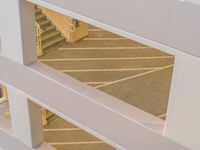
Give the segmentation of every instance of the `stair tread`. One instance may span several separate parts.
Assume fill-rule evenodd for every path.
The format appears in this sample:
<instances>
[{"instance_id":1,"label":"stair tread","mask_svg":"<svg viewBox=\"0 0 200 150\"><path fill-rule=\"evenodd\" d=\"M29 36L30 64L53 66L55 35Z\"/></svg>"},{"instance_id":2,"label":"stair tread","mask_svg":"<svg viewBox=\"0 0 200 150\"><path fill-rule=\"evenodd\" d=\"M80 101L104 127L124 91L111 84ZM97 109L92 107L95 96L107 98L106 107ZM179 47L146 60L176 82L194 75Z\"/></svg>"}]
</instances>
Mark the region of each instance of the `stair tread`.
<instances>
[{"instance_id":1,"label":"stair tread","mask_svg":"<svg viewBox=\"0 0 200 150\"><path fill-rule=\"evenodd\" d=\"M52 25L48 25L48 26L42 28L42 29L44 33L54 29L56 29L56 27Z\"/></svg>"},{"instance_id":2,"label":"stair tread","mask_svg":"<svg viewBox=\"0 0 200 150\"><path fill-rule=\"evenodd\" d=\"M47 16L43 14L39 14L37 15L36 15L35 19L38 20L46 17Z\"/></svg>"},{"instance_id":3,"label":"stair tread","mask_svg":"<svg viewBox=\"0 0 200 150\"><path fill-rule=\"evenodd\" d=\"M48 25L47 24L51 23L51 21L46 19L45 20L39 21L37 22L41 25L40 26Z\"/></svg>"},{"instance_id":4,"label":"stair tread","mask_svg":"<svg viewBox=\"0 0 200 150\"><path fill-rule=\"evenodd\" d=\"M64 42L65 38L61 36L59 37L60 36L53 38L52 39L47 41L42 44L42 49L45 49L58 43L62 41L63 40Z\"/></svg>"},{"instance_id":5,"label":"stair tread","mask_svg":"<svg viewBox=\"0 0 200 150\"><path fill-rule=\"evenodd\" d=\"M60 32L58 31L52 31L54 32L50 32L46 34L42 35L42 41L46 40L52 37L60 34Z\"/></svg>"},{"instance_id":6,"label":"stair tread","mask_svg":"<svg viewBox=\"0 0 200 150\"><path fill-rule=\"evenodd\" d=\"M56 26L55 26L50 22L52 21L48 19L44 13L42 13L42 10L40 8L36 7L35 10L35 18L36 20L43 32L42 37L42 48L43 50L47 48L51 47L57 44L58 44L63 41L64 43L65 39L65 38L61 36L60 31L58 31L56 30Z\"/></svg>"},{"instance_id":7,"label":"stair tread","mask_svg":"<svg viewBox=\"0 0 200 150\"><path fill-rule=\"evenodd\" d=\"M35 12L36 14L42 11L40 10L42 9L37 8L36 7Z\"/></svg>"}]
</instances>

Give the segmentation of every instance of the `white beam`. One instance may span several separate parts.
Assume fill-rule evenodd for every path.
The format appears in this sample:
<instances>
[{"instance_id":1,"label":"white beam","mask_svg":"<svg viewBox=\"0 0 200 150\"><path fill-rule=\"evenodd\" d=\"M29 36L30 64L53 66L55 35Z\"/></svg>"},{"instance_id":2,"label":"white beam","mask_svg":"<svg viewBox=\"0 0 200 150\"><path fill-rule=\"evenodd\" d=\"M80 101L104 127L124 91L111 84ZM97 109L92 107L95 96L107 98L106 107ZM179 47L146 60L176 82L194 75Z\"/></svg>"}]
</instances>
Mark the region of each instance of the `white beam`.
<instances>
[{"instance_id":1,"label":"white beam","mask_svg":"<svg viewBox=\"0 0 200 150\"><path fill-rule=\"evenodd\" d=\"M175 62L172 84L169 102L167 117L165 131L165 135L179 143L188 147L192 150L200 150L200 59L186 54L181 54L176 57Z\"/></svg>"},{"instance_id":2,"label":"white beam","mask_svg":"<svg viewBox=\"0 0 200 150\"><path fill-rule=\"evenodd\" d=\"M24 67L4 57L0 57L0 65L2 72L0 75L0 80L5 83L18 89L35 102L55 113L65 119L71 122L95 136L114 146L118 149L123 150L127 149L129 150L133 149L150 150L167 150L171 149L180 150L186 150L186 148L163 136L161 131L163 121L137 108L99 91L55 70L43 64L39 63ZM15 76L12 72L19 72Z\"/></svg>"},{"instance_id":3,"label":"white beam","mask_svg":"<svg viewBox=\"0 0 200 150\"><path fill-rule=\"evenodd\" d=\"M0 27L1 33L1 41L2 45L3 55L21 64L28 64L32 62L36 61L36 53L35 30L34 5L23 0L1 0L0 3L0 17L1 23Z\"/></svg>"},{"instance_id":4,"label":"white beam","mask_svg":"<svg viewBox=\"0 0 200 150\"><path fill-rule=\"evenodd\" d=\"M25 96L20 92L13 88L9 87L8 86L9 104L11 114L12 128L13 135L19 140L25 144L31 147L36 147L43 143L43 133L42 128L43 130L42 121L42 116L41 114L42 108L38 105L27 99L27 97Z\"/></svg>"},{"instance_id":5,"label":"white beam","mask_svg":"<svg viewBox=\"0 0 200 150\"><path fill-rule=\"evenodd\" d=\"M154 46L156 42L160 43L196 56L200 57L199 49L200 45L199 39L200 37L200 29L199 31L200 21L199 19L200 15L200 5L193 3L188 2L184 2L181 0L149 0L151 1L143 0L108 0L110 1L104 0L97 1L91 0L86 0L82 1L78 0L37 0L26 0L28 1L42 6L57 12L80 20L93 25L126 37L148 45L150 46ZM171 52L165 49L161 49L164 51L169 52L174 55L174 51Z\"/></svg>"}]
</instances>

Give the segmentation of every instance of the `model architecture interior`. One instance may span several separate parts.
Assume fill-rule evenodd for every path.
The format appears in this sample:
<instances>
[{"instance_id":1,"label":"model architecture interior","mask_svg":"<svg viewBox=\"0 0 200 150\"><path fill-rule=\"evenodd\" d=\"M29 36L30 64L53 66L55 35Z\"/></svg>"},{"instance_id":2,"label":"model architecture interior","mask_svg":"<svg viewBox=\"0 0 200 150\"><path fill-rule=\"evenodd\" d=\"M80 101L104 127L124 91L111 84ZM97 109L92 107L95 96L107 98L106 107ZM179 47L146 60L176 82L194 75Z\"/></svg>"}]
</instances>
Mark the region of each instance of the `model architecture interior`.
<instances>
[{"instance_id":1,"label":"model architecture interior","mask_svg":"<svg viewBox=\"0 0 200 150\"><path fill-rule=\"evenodd\" d=\"M56 149L61 150L188 150L200 150L200 121L199 117L200 111L199 93L200 85L200 75L199 70L200 66L199 53L200 44L199 39L200 32L199 28L200 6L198 2L173 0L160 1L154 0L149 2L143 0L140 2L135 0L126 2L120 1L115 3L108 1L92 2L88 0L81 2L72 1L28 0L15 0L11 1L0 1L1 26L0 33L0 137L0 150L11 150L15 149L26 150L52 150Z\"/></svg>"}]
</instances>

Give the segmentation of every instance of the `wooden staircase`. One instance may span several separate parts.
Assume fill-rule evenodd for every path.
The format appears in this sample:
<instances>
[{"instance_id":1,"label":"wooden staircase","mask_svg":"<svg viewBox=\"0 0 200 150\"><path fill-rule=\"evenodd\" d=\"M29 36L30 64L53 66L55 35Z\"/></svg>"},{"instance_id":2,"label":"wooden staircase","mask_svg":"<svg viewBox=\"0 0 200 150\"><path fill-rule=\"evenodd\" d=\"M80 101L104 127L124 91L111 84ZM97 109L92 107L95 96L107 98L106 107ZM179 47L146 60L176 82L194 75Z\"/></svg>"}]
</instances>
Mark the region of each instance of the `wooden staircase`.
<instances>
[{"instance_id":1,"label":"wooden staircase","mask_svg":"<svg viewBox=\"0 0 200 150\"><path fill-rule=\"evenodd\" d=\"M65 42L65 36L64 38L61 34L61 31L60 33L47 17L46 15L42 13L42 10L38 7L36 7L35 10L35 19L38 24L39 24L42 31L41 40L41 46L42 50L48 49L52 47L54 47L60 44Z\"/></svg>"}]
</instances>

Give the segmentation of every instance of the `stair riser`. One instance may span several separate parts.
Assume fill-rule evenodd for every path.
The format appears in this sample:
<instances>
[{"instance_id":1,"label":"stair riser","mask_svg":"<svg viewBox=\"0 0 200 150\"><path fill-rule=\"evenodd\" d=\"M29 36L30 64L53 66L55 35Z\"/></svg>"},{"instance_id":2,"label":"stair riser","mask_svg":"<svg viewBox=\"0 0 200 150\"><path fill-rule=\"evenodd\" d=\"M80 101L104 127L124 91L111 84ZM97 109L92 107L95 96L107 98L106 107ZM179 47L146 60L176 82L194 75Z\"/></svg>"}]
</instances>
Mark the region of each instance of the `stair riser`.
<instances>
[{"instance_id":1,"label":"stair riser","mask_svg":"<svg viewBox=\"0 0 200 150\"><path fill-rule=\"evenodd\" d=\"M43 34L49 34L50 32L54 32L58 31L54 28L55 29L50 29L46 31L43 31Z\"/></svg>"},{"instance_id":2,"label":"stair riser","mask_svg":"<svg viewBox=\"0 0 200 150\"><path fill-rule=\"evenodd\" d=\"M56 42L51 44L52 45L50 45L43 47L42 46L42 50L45 50L50 48L55 47L60 44L65 42L65 39L63 39L61 40Z\"/></svg>"},{"instance_id":3,"label":"stair riser","mask_svg":"<svg viewBox=\"0 0 200 150\"><path fill-rule=\"evenodd\" d=\"M34 18L37 20L35 21L41 22L41 21L46 19L46 16L42 16Z\"/></svg>"},{"instance_id":4,"label":"stair riser","mask_svg":"<svg viewBox=\"0 0 200 150\"><path fill-rule=\"evenodd\" d=\"M36 6L35 13L35 18L38 23L43 31L42 38L42 50L45 50L58 45L65 42L65 38L62 37L60 32L57 31L55 26L52 25L50 19L49 21L45 14L43 14L41 9L37 7Z\"/></svg>"},{"instance_id":5,"label":"stair riser","mask_svg":"<svg viewBox=\"0 0 200 150\"><path fill-rule=\"evenodd\" d=\"M42 36L42 43L47 41L58 36L59 38L60 34L59 32L54 34L53 34L46 37ZM46 32L45 34L47 34ZM49 33L50 35L50 32Z\"/></svg>"},{"instance_id":6,"label":"stair riser","mask_svg":"<svg viewBox=\"0 0 200 150\"><path fill-rule=\"evenodd\" d=\"M46 21L44 22L39 22L40 26L43 28L45 26L47 26L51 24L51 22L50 21Z\"/></svg>"}]
</instances>

